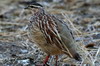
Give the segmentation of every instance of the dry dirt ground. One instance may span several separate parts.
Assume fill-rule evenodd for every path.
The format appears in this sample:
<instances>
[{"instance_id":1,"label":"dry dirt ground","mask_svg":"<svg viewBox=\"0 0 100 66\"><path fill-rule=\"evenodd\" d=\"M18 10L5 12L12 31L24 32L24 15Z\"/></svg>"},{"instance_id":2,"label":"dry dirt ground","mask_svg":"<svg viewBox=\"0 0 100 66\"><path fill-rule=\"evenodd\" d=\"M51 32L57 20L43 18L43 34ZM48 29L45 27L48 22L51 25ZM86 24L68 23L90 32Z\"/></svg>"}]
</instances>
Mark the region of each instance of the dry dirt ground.
<instances>
[{"instance_id":1,"label":"dry dirt ground","mask_svg":"<svg viewBox=\"0 0 100 66\"><path fill-rule=\"evenodd\" d=\"M27 27L27 26L29 23L30 18L31 14L30 11L24 10L24 7L27 6L24 2L27 0L0 0L0 66L35 66L40 63L41 64L43 60L46 55L46 54L41 51L31 40L28 36L29 34ZM45 10L49 11L48 12L57 16L66 22L66 21L70 21L68 23L74 34L75 39L78 44L80 44L81 42L82 46L84 46L90 44L91 44L91 46L95 45L94 47L90 47L85 50L88 51L91 56L91 58L89 58L93 61L91 61L94 65L92 66L100 66L100 0L80 0L72 2L66 2L66 0L64 2L59 0L61 2L56 1L56 0L52 2L46 1L41 1L37 0L44 6L45 6ZM60 57L58 64L60 64L57 66L69 66L71 63L76 64L76 66L82 66L81 61L81 63L77 63L74 59L75 62L73 63L73 59L71 62L70 60L67 56L63 55L58 56ZM47 63L51 66L54 66L54 62L53 57L54 59L53 55L50 59L49 63ZM53 61L53 62L51 61L52 59ZM85 65L87 64L82 64Z\"/></svg>"}]
</instances>

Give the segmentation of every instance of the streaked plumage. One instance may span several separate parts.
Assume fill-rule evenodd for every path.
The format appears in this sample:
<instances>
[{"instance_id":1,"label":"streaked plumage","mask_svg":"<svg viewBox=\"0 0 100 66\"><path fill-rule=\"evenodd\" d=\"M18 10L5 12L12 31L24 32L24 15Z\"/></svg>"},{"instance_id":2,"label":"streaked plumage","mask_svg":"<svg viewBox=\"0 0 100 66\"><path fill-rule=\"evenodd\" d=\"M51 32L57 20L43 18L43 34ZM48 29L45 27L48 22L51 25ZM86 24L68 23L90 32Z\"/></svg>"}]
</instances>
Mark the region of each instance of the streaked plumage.
<instances>
[{"instance_id":1,"label":"streaked plumage","mask_svg":"<svg viewBox=\"0 0 100 66\"><path fill-rule=\"evenodd\" d=\"M32 14L33 12L29 26L29 29L31 37L36 44L40 47L41 47L42 50L48 54L51 55L66 54L70 57L75 59L79 61L80 60L82 59L80 57L76 50L77 47L75 43L73 35L71 31L67 25L64 21L58 18L53 15L50 14L45 11L42 7L30 6L31 8Z\"/></svg>"}]
</instances>

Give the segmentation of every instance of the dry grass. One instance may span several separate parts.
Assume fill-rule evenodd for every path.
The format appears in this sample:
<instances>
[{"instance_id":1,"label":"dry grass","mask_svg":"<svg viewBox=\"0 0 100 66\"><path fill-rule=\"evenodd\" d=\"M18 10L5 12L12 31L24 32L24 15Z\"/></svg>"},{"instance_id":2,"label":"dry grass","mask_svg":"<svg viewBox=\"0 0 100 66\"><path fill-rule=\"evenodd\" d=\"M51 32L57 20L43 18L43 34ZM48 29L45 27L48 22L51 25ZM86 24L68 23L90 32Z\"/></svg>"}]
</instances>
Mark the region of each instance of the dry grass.
<instances>
[{"instance_id":1,"label":"dry grass","mask_svg":"<svg viewBox=\"0 0 100 66\"><path fill-rule=\"evenodd\" d=\"M5 65L15 66L24 65L22 66L30 65L34 65L37 63L42 63L43 60L46 54L41 51L41 49L40 49L29 39L28 34L29 34L27 28L28 23L30 19L31 14L30 11L23 10L24 6L20 4L16 1L12 3L11 0L8 2L3 2L7 4L3 5L5 4L1 4L0 13L0 47L0 64ZM59 2L58 4L52 3L47 3L53 5L50 7L46 6L46 10L50 13L57 15L60 18L67 22L69 26L73 32L76 42L77 40L76 44L78 45L77 48L82 50L80 51L78 50L82 58L82 62L78 62L72 59L71 59L65 55L60 55L59 58L59 66L63 66L66 64L75 64L78 66L86 66L86 64L90 64L90 66L99 66L100 64L100 29L100 19L99 14L96 13L95 12L93 7L100 6L100 5L95 4L97 5L88 6L88 7L84 5L82 6L74 6L74 9L71 5L72 9L71 11L69 8L69 10L64 6L63 6L59 8L57 7L61 6ZM86 45L90 44L91 43L95 44L95 47L89 48L85 48L85 44ZM54 57L52 56L49 63L52 66L54 65ZM88 8L92 10L94 11L92 11L88 10ZM86 15L83 14L86 13ZM83 3L85 3L84 1ZM98 10L100 10L99 8ZM97 12L99 13L99 11ZM83 8L85 9L82 9Z\"/></svg>"}]
</instances>

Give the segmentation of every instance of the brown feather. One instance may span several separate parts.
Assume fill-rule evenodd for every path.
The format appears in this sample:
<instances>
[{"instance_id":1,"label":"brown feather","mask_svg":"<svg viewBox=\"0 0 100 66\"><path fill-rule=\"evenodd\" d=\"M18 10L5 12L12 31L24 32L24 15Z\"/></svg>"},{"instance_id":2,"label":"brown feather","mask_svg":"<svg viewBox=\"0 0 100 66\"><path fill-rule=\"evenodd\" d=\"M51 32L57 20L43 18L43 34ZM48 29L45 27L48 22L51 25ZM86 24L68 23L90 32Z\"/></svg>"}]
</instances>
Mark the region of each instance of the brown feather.
<instances>
[{"instance_id":1,"label":"brown feather","mask_svg":"<svg viewBox=\"0 0 100 66\"><path fill-rule=\"evenodd\" d=\"M65 25L65 23L54 16L47 13L42 9L39 9L35 14L34 12L34 16L36 17L32 18L32 25L28 27L30 27L32 26L34 28L30 28L31 35L33 35L32 37L35 42L40 46L42 50L46 52L48 54L54 55L66 53L68 55L70 55L68 56L77 59L75 60L80 60L80 56L79 55L76 51L75 49L76 47L74 43L74 39L72 34L70 30L67 25L66 23ZM35 30L32 30L33 29Z\"/></svg>"}]
</instances>

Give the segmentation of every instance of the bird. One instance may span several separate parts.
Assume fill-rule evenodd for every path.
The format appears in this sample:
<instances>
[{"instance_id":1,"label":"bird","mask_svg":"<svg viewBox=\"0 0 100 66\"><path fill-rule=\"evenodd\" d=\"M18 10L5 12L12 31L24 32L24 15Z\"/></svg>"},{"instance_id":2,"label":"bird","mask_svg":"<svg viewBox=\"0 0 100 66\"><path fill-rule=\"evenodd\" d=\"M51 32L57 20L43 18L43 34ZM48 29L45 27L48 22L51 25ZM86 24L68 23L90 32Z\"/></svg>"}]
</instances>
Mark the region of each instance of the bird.
<instances>
[{"instance_id":1,"label":"bird","mask_svg":"<svg viewBox=\"0 0 100 66\"><path fill-rule=\"evenodd\" d=\"M32 14L28 27L29 29L30 37L42 50L43 51L48 55L44 61L44 65L48 62L48 58L53 55L58 56L56 55L65 54L69 56L69 57L74 59L78 61L81 61L81 57L77 51L77 49L76 51L77 46L75 42L72 30L68 27L68 24L61 19L54 15L47 12L42 5L36 2L35 2L31 4L24 8L30 10Z\"/></svg>"}]
</instances>

